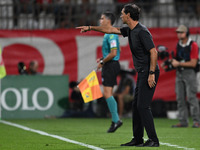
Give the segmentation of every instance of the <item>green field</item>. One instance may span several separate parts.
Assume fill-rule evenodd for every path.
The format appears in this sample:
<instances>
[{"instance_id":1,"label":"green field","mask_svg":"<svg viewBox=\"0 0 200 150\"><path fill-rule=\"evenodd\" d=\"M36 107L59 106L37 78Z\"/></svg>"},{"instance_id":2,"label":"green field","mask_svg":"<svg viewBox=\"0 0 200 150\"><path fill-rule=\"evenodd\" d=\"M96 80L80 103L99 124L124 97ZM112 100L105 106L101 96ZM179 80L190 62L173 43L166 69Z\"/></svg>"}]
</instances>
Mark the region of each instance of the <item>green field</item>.
<instances>
[{"instance_id":1,"label":"green field","mask_svg":"<svg viewBox=\"0 0 200 150\"><path fill-rule=\"evenodd\" d=\"M30 120L7 120L7 121L25 126L29 128L46 132L50 134L57 135L69 139L104 149L109 150L130 150L128 149L141 150L149 149L156 150L177 150L185 149L192 150L200 150L200 128L191 128L192 124L187 128L171 128L171 125L177 123L177 120L161 119L155 119L155 124L157 132L161 145L159 148L153 148L131 147L120 147L119 145L127 142L131 139L132 135L131 123L131 119L123 119L124 125L118 130L114 133L105 133L110 125L110 119L78 119L52 119ZM1 123L0 124L0 150L84 150L91 149L86 147L64 141L54 138L42 135L28 131L15 127Z\"/></svg>"}]
</instances>

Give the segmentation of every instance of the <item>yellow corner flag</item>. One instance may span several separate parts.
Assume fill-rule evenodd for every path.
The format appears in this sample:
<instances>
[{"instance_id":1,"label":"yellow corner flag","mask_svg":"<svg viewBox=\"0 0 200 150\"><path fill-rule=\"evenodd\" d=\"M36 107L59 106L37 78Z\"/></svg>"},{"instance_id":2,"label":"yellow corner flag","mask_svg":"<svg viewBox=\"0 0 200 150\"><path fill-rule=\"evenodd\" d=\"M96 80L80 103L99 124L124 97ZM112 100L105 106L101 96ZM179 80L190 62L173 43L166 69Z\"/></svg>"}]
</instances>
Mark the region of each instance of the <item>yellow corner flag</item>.
<instances>
[{"instance_id":1,"label":"yellow corner flag","mask_svg":"<svg viewBox=\"0 0 200 150\"><path fill-rule=\"evenodd\" d=\"M1 47L0 49L0 79L1 79L6 76L6 72L3 60L1 51Z\"/></svg>"},{"instance_id":2,"label":"yellow corner flag","mask_svg":"<svg viewBox=\"0 0 200 150\"><path fill-rule=\"evenodd\" d=\"M95 71L93 71L83 80L82 80L78 86L81 92L83 99L85 103L92 101L99 98L103 96L100 88L97 76Z\"/></svg>"}]
</instances>

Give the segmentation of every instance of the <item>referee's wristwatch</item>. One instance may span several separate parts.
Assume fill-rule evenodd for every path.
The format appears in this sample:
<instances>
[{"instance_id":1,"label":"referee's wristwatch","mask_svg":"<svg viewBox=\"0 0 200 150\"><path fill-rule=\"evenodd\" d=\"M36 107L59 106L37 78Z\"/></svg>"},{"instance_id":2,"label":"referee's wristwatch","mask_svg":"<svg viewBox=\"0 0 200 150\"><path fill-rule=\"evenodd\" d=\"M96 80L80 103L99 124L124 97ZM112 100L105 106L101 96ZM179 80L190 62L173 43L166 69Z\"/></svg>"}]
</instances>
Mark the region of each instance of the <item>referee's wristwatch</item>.
<instances>
[{"instance_id":1,"label":"referee's wristwatch","mask_svg":"<svg viewBox=\"0 0 200 150\"><path fill-rule=\"evenodd\" d=\"M102 65L104 64L104 63L102 58L100 61L101 66Z\"/></svg>"},{"instance_id":2,"label":"referee's wristwatch","mask_svg":"<svg viewBox=\"0 0 200 150\"><path fill-rule=\"evenodd\" d=\"M149 71L149 75L150 73L151 75L156 73L154 72L156 71Z\"/></svg>"}]
</instances>

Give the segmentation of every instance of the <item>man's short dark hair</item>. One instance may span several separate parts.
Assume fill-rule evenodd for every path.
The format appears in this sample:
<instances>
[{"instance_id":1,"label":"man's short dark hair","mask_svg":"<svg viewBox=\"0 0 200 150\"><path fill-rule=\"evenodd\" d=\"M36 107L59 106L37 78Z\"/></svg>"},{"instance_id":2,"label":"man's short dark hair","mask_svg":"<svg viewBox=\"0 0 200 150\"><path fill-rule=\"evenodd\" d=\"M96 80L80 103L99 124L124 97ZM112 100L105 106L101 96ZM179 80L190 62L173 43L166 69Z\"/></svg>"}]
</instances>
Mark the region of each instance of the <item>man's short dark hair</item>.
<instances>
[{"instance_id":1,"label":"man's short dark hair","mask_svg":"<svg viewBox=\"0 0 200 150\"><path fill-rule=\"evenodd\" d=\"M107 19L111 20L111 24L113 25L115 21L116 18L114 14L108 11L101 14L104 15Z\"/></svg>"},{"instance_id":2,"label":"man's short dark hair","mask_svg":"<svg viewBox=\"0 0 200 150\"><path fill-rule=\"evenodd\" d=\"M124 13L126 14L130 13L130 17L135 21L138 21L139 19L140 12L140 8L135 4L128 4L124 6Z\"/></svg>"}]
</instances>

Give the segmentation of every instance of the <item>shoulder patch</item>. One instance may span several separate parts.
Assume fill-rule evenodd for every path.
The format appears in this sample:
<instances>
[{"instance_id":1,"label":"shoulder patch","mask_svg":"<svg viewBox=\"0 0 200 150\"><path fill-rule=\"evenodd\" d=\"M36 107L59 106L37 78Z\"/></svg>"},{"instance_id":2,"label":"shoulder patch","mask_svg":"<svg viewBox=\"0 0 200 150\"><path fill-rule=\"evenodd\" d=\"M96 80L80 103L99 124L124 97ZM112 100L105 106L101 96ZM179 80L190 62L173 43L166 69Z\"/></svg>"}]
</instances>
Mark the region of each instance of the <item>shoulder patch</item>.
<instances>
[{"instance_id":1,"label":"shoulder patch","mask_svg":"<svg viewBox=\"0 0 200 150\"><path fill-rule=\"evenodd\" d=\"M110 43L110 47L113 48L117 47L117 43L116 40L111 40Z\"/></svg>"}]
</instances>

